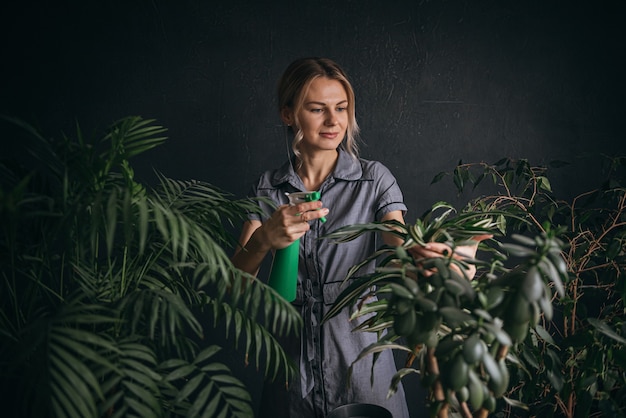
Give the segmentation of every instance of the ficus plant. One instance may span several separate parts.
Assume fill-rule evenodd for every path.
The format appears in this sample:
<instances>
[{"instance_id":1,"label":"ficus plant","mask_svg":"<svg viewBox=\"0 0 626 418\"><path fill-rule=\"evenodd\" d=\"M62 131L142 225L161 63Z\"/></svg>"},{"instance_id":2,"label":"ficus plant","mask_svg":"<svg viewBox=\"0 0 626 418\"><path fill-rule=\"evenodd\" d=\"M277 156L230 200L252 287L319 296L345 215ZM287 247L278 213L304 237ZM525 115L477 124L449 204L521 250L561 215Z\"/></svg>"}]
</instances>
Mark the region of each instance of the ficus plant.
<instances>
[{"instance_id":1,"label":"ficus plant","mask_svg":"<svg viewBox=\"0 0 626 418\"><path fill-rule=\"evenodd\" d=\"M254 413L249 389L233 375L220 353L224 345L240 348L246 360L262 369L267 378L293 374L294 368L274 336L298 331L302 323L298 313L267 286L232 267L226 250L236 242L229 232L233 223L239 224L248 212L258 210L258 202L237 199L206 182L176 180L157 173L157 185L153 187L137 182L130 160L164 142L166 129L140 117L128 117L116 122L97 140L85 139L79 127L73 137L47 138L21 120L2 118L3 149L0 156L0 383L3 416L53 417L219 417L249 417Z\"/></svg>"},{"instance_id":2,"label":"ficus plant","mask_svg":"<svg viewBox=\"0 0 626 418\"><path fill-rule=\"evenodd\" d=\"M439 174L433 179L435 183L450 177L459 193L472 194L467 211L498 210L514 215L507 224L510 231L527 235L542 234L548 225L558 231L558 238L567 245L562 255L568 272L563 297L553 300L555 315L551 318L541 318L547 333L525 340L515 348L519 361L512 377L512 396L527 405L529 416L563 417L626 416L626 246L626 158L619 156L591 155L572 162L555 161L546 166L533 165L525 159L516 160L505 158L493 164L481 163L459 164L452 172ZM553 189L550 179L555 171L568 169L586 172L591 165L601 167L595 173L597 187L579 188L568 196Z\"/></svg>"},{"instance_id":3,"label":"ficus plant","mask_svg":"<svg viewBox=\"0 0 626 418\"><path fill-rule=\"evenodd\" d=\"M345 291L339 296L328 316L354 305L355 332L377 332L379 341L364 350L355 362L386 349L406 351L408 359L390 384L390 397L403 377L416 372L428 390L431 416L446 416L453 411L465 416L556 416L561 417L622 416L626 414L625 264L624 239L626 231L624 173L626 158L608 158L606 180L596 189L582 192L570 200L558 199L552 191L548 167L532 166L525 160L504 159L494 164L460 164L451 172L436 175L433 184L450 177L458 191L477 194L484 185L488 192L471 198L459 214L447 204L437 204L413 225L404 226L393 222L346 226L327 237L339 244L364 233L384 232L397 234L405 243L399 247L384 247L350 270ZM476 260L458 260L452 255L437 259L414 260L407 252L409 246L435 240L447 243L454 249L487 232L494 238L480 243ZM371 275L357 276L361 264L377 259L378 267ZM468 264L474 264L478 270L473 280L463 277ZM551 169L565 165L555 162Z\"/></svg>"},{"instance_id":4,"label":"ficus plant","mask_svg":"<svg viewBox=\"0 0 626 418\"><path fill-rule=\"evenodd\" d=\"M431 416L446 417L451 410L466 416L485 416L496 409L497 400L504 397L509 389L511 364L517 360L511 348L523 341L530 331L539 333L541 315L552 317L551 302L556 293L563 296L563 282L567 276L566 266L561 257L563 244L552 230L532 238L515 234L511 243L501 243L496 237L506 230L506 214L499 211L478 211L458 213L448 204L438 203L414 224L406 225L393 221L343 227L326 237L339 245L364 233L381 232L397 235L404 242L400 247L384 246L361 263L351 269L347 279L351 282L339 296L326 317L332 317L345 308L356 305L352 318L359 321L354 331L378 333L378 341L361 352L355 362L371 355L387 349L407 351L406 366L399 370L391 383L389 395L393 395L403 376L419 372L422 384L428 387ZM457 247L472 244L473 239L487 234L494 235L489 245L481 244L492 256L485 260L454 257ZM407 252L412 245L424 245L433 241L448 243L452 250L448 256L417 260ZM377 267L373 273L353 278L362 265L377 260ZM471 281L467 274L469 263L478 266L486 272ZM510 254L520 260L512 267L506 266Z\"/></svg>"}]
</instances>

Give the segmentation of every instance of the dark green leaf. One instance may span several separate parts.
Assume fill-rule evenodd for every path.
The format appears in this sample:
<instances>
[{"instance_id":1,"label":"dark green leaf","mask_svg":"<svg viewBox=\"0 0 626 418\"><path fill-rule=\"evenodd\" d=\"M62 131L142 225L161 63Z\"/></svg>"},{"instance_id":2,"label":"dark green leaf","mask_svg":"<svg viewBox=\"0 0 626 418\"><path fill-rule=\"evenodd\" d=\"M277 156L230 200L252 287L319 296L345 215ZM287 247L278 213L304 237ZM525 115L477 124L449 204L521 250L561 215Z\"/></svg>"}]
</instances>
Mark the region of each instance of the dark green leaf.
<instances>
[{"instance_id":1,"label":"dark green leaf","mask_svg":"<svg viewBox=\"0 0 626 418\"><path fill-rule=\"evenodd\" d=\"M586 319L594 328L603 334L622 344L626 344L626 339L617 333L605 322L599 319L590 317Z\"/></svg>"}]
</instances>

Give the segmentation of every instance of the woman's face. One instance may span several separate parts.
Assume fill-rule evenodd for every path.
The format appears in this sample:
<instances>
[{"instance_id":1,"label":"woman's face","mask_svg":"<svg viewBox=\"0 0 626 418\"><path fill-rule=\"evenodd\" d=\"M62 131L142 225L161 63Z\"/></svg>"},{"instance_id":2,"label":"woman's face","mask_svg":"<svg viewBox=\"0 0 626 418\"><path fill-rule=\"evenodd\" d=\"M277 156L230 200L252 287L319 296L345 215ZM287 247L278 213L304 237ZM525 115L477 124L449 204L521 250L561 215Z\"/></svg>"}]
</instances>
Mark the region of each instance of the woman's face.
<instances>
[{"instance_id":1,"label":"woman's face","mask_svg":"<svg viewBox=\"0 0 626 418\"><path fill-rule=\"evenodd\" d=\"M304 99L302 108L299 112L298 117L303 135L303 140L300 145L300 151L304 153L328 150L336 150L345 137L349 119L348 112L348 96L343 86L339 81L320 77L313 80Z\"/></svg>"}]
</instances>

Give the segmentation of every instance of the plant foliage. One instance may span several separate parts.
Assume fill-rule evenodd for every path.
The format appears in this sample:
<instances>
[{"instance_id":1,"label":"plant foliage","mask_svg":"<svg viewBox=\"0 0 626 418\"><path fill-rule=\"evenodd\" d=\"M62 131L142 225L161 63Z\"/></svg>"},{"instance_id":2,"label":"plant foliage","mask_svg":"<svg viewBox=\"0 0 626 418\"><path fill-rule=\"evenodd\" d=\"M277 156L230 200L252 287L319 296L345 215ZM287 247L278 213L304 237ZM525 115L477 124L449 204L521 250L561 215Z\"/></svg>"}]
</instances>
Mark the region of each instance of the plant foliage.
<instances>
[{"instance_id":1,"label":"plant foliage","mask_svg":"<svg viewBox=\"0 0 626 418\"><path fill-rule=\"evenodd\" d=\"M451 409L467 415L483 416L495 410L497 400L503 398L510 386L510 363L520 363L511 348L525 339L530 328L535 333L541 333L541 315L552 316L551 302L554 295L551 284L562 297L567 272L561 258L562 243L551 230L532 239L514 234L514 243L501 243L493 237L490 249L493 256L489 262L453 257L456 250L476 237L486 234L497 234L506 230L506 212L497 211L469 211L457 214L449 204L438 203L414 224L406 225L394 221L344 227L326 236L338 243L355 238L361 234L380 231L397 235L403 240L403 246L384 246L362 263L379 260L374 273L358 278L340 294L325 320L335 315L347 306L358 305L352 318L365 318L354 331L378 333L378 341L363 350L355 362L373 353L375 362L377 353L391 348L408 352L406 366L398 371L390 385L389 396L394 394L401 379L410 373L419 373L423 384L429 389L431 416L446 416ZM444 257L416 259L406 250L415 245L425 245L430 241L446 242L453 252ZM480 265L488 272L472 282L466 275L470 264ZM523 260L512 268L506 267L507 253ZM358 270L360 263L350 270L349 276Z\"/></svg>"},{"instance_id":2,"label":"plant foliage","mask_svg":"<svg viewBox=\"0 0 626 418\"><path fill-rule=\"evenodd\" d=\"M509 222L510 231L531 235L542 233L548 224L559 231L558 237L568 246L562 257L568 274L563 297L554 301L555 317L544 319L545 332L527 339L516 350L519 362L512 377L514 390L509 394L527 405L531 416L561 417L626 416L626 246L626 158L601 156L602 170L596 176L600 179L598 187L576 191L571 198L558 197L553 191L549 176L551 172L569 164L558 160L548 166L533 166L526 160L503 159L495 163L459 164L450 175L459 192L478 187L484 179L492 190L469 202L468 211L497 210L513 214L527 222ZM582 162L584 171L596 160L586 157ZM442 173L433 179L438 182L449 173Z\"/></svg>"},{"instance_id":3,"label":"plant foliage","mask_svg":"<svg viewBox=\"0 0 626 418\"><path fill-rule=\"evenodd\" d=\"M136 181L129 159L165 142L165 129L139 117L127 117L115 123L99 141L87 141L78 127L75 138L48 139L20 120L3 118L5 141L12 141L14 154L4 153L0 168L0 388L3 394L3 413L12 416L99 417L252 416L251 399L247 389L218 357L221 347L213 342L218 325L224 324L228 337L262 368L267 376L274 379L283 370L288 377L295 371L274 336L297 331L301 325L299 314L270 288L233 267L226 252L235 242L227 230L235 222L240 222L248 212L260 210L253 200L237 200L206 182L174 180L158 174L158 187L150 188Z\"/></svg>"}]
</instances>

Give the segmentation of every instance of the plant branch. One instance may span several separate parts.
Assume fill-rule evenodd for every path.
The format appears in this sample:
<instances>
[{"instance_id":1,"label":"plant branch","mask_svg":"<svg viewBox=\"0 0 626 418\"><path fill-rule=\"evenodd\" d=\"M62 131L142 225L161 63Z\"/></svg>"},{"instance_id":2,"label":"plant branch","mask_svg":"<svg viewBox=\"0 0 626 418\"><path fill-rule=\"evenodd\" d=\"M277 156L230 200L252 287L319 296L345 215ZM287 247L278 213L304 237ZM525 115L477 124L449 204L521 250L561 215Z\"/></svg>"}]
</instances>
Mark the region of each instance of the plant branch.
<instances>
[{"instance_id":1,"label":"plant branch","mask_svg":"<svg viewBox=\"0 0 626 418\"><path fill-rule=\"evenodd\" d=\"M448 409L449 407L447 403L445 403L445 395L443 387L438 377L433 386L432 394L436 402L443 404L437 415L438 418L448 418ZM429 373L434 376L439 376L440 373L437 359L435 355L435 348L428 346L426 354L427 357L426 362L426 366Z\"/></svg>"}]
</instances>

